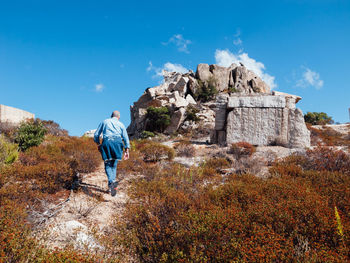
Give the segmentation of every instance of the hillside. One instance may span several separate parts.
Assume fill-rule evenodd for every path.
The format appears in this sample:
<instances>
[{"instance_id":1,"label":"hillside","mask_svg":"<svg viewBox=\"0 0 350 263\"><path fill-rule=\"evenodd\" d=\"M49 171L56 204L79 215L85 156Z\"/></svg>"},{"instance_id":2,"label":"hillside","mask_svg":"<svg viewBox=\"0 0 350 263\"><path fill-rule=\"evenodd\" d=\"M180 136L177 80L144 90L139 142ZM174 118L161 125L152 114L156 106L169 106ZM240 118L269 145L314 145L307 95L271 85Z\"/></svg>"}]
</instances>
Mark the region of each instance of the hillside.
<instances>
[{"instance_id":1,"label":"hillside","mask_svg":"<svg viewBox=\"0 0 350 263\"><path fill-rule=\"evenodd\" d=\"M159 136L152 139L132 141L131 159L119 163L117 197L111 197L107 190L107 182L99 155L91 139L48 135L43 143L20 154L18 161L1 169L0 198L1 260L8 262L46 261L53 262L169 262L228 262L233 259L239 262L297 262L344 262L349 260L350 209L349 205L350 187L349 126L341 127L342 133L330 132L332 128L339 130L337 126L323 127L311 127L312 141L323 146L314 145L308 150L287 148L279 146L254 146L243 142L224 147L209 145L207 141L181 135L172 138ZM321 130L317 135L313 129Z\"/></svg>"}]
</instances>

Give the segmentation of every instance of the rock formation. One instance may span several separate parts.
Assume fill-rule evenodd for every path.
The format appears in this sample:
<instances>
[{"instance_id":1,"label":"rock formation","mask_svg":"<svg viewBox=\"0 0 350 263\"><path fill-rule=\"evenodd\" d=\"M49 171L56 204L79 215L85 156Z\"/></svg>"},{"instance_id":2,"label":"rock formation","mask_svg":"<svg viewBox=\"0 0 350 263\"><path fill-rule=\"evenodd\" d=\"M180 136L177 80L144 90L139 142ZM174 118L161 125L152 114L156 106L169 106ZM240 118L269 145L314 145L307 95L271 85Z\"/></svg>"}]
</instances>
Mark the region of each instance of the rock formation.
<instances>
[{"instance_id":1,"label":"rock formation","mask_svg":"<svg viewBox=\"0 0 350 263\"><path fill-rule=\"evenodd\" d=\"M161 85L146 89L142 96L131 107L131 123L127 130L131 137L138 137L147 127L147 108L151 106L156 107L167 107L170 113L170 124L163 133L172 134L178 131L186 131L191 129L197 132L206 131L204 135L210 135L211 142L223 145L244 140L255 145L281 144L293 148L310 146L310 135L305 125L302 112L295 108L295 103L302 98L293 95L277 92L271 92L269 86L254 73L241 65L232 64L229 68L216 65L198 64L196 73L190 72L184 74L173 72L164 72L164 81ZM190 118L190 111L195 107L197 122Z\"/></svg>"}]
</instances>

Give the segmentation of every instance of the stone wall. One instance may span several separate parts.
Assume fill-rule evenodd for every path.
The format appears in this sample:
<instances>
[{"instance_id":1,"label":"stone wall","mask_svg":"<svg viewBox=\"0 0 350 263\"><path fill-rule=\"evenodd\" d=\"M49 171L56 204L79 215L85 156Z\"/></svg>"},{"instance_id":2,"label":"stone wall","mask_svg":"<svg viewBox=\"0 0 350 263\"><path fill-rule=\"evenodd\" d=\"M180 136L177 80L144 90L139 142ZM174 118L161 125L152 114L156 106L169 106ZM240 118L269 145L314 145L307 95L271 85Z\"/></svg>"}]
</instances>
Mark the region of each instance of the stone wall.
<instances>
[{"instance_id":1,"label":"stone wall","mask_svg":"<svg viewBox=\"0 0 350 263\"><path fill-rule=\"evenodd\" d=\"M301 110L295 107L295 103L300 100L300 97L283 93L274 92L269 95L265 94L242 96L218 96L217 103L215 130L212 135L211 142L223 145L244 141L248 142L254 145L272 145L276 144L285 146L291 148L300 148L310 146L310 133L305 124L303 114Z\"/></svg>"},{"instance_id":2,"label":"stone wall","mask_svg":"<svg viewBox=\"0 0 350 263\"><path fill-rule=\"evenodd\" d=\"M35 117L35 115L29 112L23 110L8 106L2 105L0 103L0 122L7 122L15 124L19 124L22 121L28 119L34 119Z\"/></svg>"}]
</instances>

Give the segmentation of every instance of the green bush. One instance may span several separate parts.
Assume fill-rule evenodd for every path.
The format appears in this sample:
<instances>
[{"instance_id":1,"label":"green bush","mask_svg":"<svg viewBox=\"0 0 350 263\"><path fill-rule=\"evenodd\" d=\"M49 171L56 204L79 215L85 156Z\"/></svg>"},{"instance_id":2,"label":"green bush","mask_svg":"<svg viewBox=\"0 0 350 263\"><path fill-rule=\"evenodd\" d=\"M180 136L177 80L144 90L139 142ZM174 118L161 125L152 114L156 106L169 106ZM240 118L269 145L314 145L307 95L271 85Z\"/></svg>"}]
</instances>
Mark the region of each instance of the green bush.
<instances>
[{"instance_id":1,"label":"green bush","mask_svg":"<svg viewBox=\"0 0 350 263\"><path fill-rule=\"evenodd\" d=\"M239 92L235 87L231 87L227 90L231 93L235 93Z\"/></svg>"},{"instance_id":2,"label":"green bush","mask_svg":"<svg viewBox=\"0 0 350 263\"><path fill-rule=\"evenodd\" d=\"M146 130L148 131L155 132L162 132L169 126L170 122L170 113L168 108L166 107L152 107L152 106L147 108L146 118L147 118Z\"/></svg>"},{"instance_id":3,"label":"green bush","mask_svg":"<svg viewBox=\"0 0 350 263\"><path fill-rule=\"evenodd\" d=\"M186 120L197 122L201 119L196 115L199 113L199 109L198 109L195 107L191 105L189 105L186 109Z\"/></svg>"},{"instance_id":4,"label":"green bush","mask_svg":"<svg viewBox=\"0 0 350 263\"><path fill-rule=\"evenodd\" d=\"M145 139L150 138L155 136L156 135L152 132L148 131L142 131L140 135L140 137L141 139Z\"/></svg>"},{"instance_id":5,"label":"green bush","mask_svg":"<svg viewBox=\"0 0 350 263\"><path fill-rule=\"evenodd\" d=\"M200 80L199 81L199 87L195 95L196 100L201 100L199 101L206 102L215 99L215 97L218 92L216 88L217 84L217 82L214 78L210 77L208 81L204 82Z\"/></svg>"},{"instance_id":6,"label":"green bush","mask_svg":"<svg viewBox=\"0 0 350 263\"><path fill-rule=\"evenodd\" d=\"M20 151L24 151L33 146L37 146L41 144L43 142L45 134L47 133L47 131L41 121L36 121L32 120L30 121L21 123L16 133L15 140L15 142L19 144Z\"/></svg>"},{"instance_id":7,"label":"green bush","mask_svg":"<svg viewBox=\"0 0 350 263\"><path fill-rule=\"evenodd\" d=\"M18 145L8 142L1 134L0 137L0 167L4 164L10 164L17 160L18 156Z\"/></svg>"},{"instance_id":8,"label":"green bush","mask_svg":"<svg viewBox=\"0 0 350 263\"><path fill-rule=\"evenodd\" d=\"M334 122L332 118L325 113L323 112L306 112L308 113L304 115L304 119L306 123L309 123L313 125L320 125L333 124Z\"/></svg>"}]
</instances>

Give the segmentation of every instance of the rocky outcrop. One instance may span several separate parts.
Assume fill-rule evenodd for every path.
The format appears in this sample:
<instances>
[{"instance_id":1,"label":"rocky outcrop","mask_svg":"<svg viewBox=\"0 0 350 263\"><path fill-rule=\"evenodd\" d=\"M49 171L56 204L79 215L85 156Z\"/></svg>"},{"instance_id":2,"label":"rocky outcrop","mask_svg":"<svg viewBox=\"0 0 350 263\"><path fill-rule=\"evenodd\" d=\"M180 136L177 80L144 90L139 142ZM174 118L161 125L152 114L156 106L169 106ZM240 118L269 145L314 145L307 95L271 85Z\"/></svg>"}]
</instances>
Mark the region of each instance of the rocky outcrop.
<instances>
[{"instance_id":1,"label":"rocky outcrop","mask_svg":"<svg viewBox=\"0 0 350 263\"><path fill-rule=\"evenodd\" d=\"M128 128L128 132L131 137L139 137L142 131L146 129L147 120L146 119L147 108L151 106L156 107L168 107L171 117L171 123L164 133L171 134L179 130L197 129L199 126L203 130L207 130L207 135L214 129L215 123L215 113L216 105L215 100L211 101L205 102L199 100L199 95L204 85L209 85L214 86L219 93L228 96L234 94L270 93L270 89L257 75L247 69L242 65L233 64L229 67L222 67L217 65L199 64L196 73L190 72L183 74L172 72L164 72L164 82L158 86L146 89L140 98L131 107L131 123ZM187 111L188 107L195 107L198 111L197 116L200 122L195 122L187 120Z\"/></svg>"},{"instance_id":2,"label":"rocky outcrop","mask_svg":"<svg viewBox=\"0 0 350 263\"><path fill-rule=\"evenodd\" d=\"M138 137L142 131L146 129L147 122L146 115L148 107L167 107L170 113L170 124L165 130L165 134L172 134L180 130L184 131L193 130L195 134L210 135L211 142L224 145L241 141L245 141L255 145L266 145L277 144L292 148L306 147L310 145L310 135L305 125L302 112L294 106L301 98L297 96L280 92L270 91L270 87L254 73L241 65L233 64L229 67L222 67L217 65L199 64L195 74L191 71L184 74L173 72L165 72L164 81L161 85L147 89L139 99L131 108L131 123L127 130L132 137ZM200 96L205 90L214 87L218 93L215 100L207 101L200 101L207 96ZM191 107L196 109L196 121L188 117Z\"/></svg>"}]
</instances>

